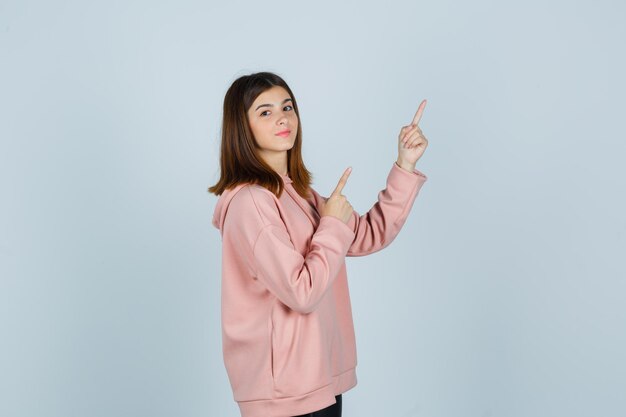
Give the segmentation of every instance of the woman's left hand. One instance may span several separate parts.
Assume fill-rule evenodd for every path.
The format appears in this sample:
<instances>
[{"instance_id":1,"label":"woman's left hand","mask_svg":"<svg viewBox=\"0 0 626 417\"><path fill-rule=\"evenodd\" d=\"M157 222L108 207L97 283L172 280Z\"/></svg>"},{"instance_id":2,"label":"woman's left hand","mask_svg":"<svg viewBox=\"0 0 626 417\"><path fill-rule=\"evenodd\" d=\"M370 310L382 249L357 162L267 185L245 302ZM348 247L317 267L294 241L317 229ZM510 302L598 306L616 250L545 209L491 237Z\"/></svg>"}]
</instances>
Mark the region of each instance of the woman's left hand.
<instances>
[{"instance_id":1,"label":"woman's left hand","mask_svg":"<svg viewBox=\"0 0 626 417\"><path fill-rule=\"evenodd\" d=\"M428 144L428 141L423 134L418 124L420 120L427 101L423 100L418 109L410 125L402 127L398 139L398 165L405 168L413 168L418 159L422 156Z\"/></svg>"}]
</instances>

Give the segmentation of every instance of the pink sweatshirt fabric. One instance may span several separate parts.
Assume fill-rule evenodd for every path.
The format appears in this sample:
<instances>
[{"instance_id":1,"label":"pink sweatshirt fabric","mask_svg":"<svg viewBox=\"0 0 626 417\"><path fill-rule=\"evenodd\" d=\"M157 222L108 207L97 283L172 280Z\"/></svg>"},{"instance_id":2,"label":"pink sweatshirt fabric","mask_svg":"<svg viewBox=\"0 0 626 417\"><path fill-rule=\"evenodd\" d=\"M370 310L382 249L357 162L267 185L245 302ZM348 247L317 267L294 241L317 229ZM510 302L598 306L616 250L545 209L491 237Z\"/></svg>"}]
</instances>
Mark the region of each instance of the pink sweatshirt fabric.
<instances>
[{"instance_id":1,"label":"pink sweatshirt fabric","mask_svg":"<svg viewBox=\"0 0 626 417\"><path fill-rule=\"evenodd\" d=\"M235 400L238 404L242 417L288 417L313 412L335 403L335 396L349 390L357 384L356 371L357 359L355 337L345 262L345 256L364 256L381 250L393 241L405 222L415 199L427 176L415 169L413 173L400 168L395 161L388 174L385 188L378 193L378 200L366 214L360 216L355 210L347 224L332 216L320 216L318 209L323 197L311 188L312 196L306 200L296 193L289 176L283 176L285 188L280 198L259 185L241 184L221 194L216 205L212 223L220 231L222 243L221 313L223 358Z\"/></svg>"}]
</instances>

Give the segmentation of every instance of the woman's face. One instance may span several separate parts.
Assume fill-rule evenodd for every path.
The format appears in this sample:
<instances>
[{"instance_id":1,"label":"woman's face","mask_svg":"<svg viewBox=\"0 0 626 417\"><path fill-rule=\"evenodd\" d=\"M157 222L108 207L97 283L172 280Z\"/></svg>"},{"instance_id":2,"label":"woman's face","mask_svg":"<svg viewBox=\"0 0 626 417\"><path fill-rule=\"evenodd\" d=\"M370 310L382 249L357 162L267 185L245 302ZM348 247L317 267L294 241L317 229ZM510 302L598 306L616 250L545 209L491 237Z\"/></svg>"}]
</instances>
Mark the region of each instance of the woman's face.
<instances>
[{"instance_id":1,"label":"woman's face","mask_svg":"<svg viewBox=\"0 0 626 417\"><path fill-rule=\"evenodd\" d=\"M278 86L274 86L260 94L253 103L248 112L249 125L255 139L261 155L267 160L275 158L279 153L283 153L292 148L295 142L298 126L298 118L292 105L291 97L283 87ZM276 135L286 130L291 131L286 135Z\"/></svg>"}]
</instances>

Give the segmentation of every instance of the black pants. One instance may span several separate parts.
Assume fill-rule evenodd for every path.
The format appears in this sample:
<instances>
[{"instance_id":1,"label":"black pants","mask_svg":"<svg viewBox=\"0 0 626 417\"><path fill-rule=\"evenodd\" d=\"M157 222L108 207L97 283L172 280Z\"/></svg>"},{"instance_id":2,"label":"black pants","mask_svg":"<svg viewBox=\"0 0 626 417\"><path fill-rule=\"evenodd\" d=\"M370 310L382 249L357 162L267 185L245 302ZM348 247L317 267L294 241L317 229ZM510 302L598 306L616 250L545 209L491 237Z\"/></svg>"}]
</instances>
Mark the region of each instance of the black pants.
<instances>
[{"instance_id":1,"label":"black pants","mask_svg":"<svg viewBox=\"0 0 626 417\"><path fill-rule=\"evenodd\" d=\"M342 405L342 395L340 394L336 396L336 403L329 406L323 409L310 413L294 417L341 417Z\"/></svg>"}]
</instances>

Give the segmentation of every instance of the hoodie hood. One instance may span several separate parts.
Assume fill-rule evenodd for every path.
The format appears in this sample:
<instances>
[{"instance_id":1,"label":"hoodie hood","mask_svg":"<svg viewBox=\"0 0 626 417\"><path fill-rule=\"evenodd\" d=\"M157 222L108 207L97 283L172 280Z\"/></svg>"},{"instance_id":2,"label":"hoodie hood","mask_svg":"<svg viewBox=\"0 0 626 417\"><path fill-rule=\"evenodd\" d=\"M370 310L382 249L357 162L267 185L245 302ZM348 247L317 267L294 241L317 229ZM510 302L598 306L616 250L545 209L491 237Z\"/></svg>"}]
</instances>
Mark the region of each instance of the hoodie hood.
<instances>
[{"instance_id":1,"label":"hoodie hood","mask_svg":"<svg viewBox=\"0 0 626 417\"><path fill-rule=\"evenodd\" d=\"M213 226L221 232L227 210L231 200L236 194L240 190L247 184L239 184L233 188L226 190L220 195L214 210L212 222Z\"/></svg>"},{"instance_id":2,"label":"hoodie hood","mask_svg":"<svg viewBox=\"0 0 626 417\"><path fill-rule=\"evenodd\" d=\"M230 189L225 190L219 197L215 207L212 222L213 226L222 232L222 228L228 208L230 202L237 192L241 190L248 183L242 183ZM282 175L285 187L287 189L287 184L291 184L292 182L291 178L287 175Z\"/></svg>"}]
</instances>

